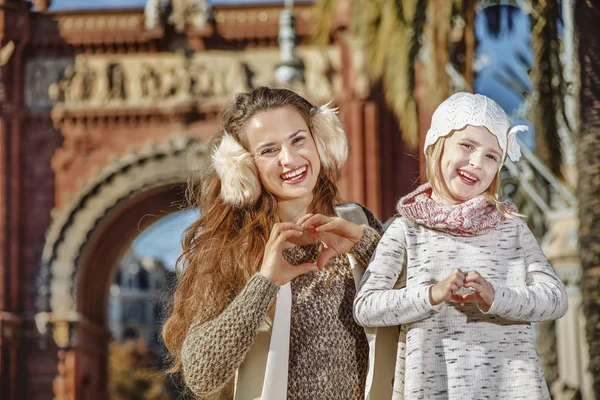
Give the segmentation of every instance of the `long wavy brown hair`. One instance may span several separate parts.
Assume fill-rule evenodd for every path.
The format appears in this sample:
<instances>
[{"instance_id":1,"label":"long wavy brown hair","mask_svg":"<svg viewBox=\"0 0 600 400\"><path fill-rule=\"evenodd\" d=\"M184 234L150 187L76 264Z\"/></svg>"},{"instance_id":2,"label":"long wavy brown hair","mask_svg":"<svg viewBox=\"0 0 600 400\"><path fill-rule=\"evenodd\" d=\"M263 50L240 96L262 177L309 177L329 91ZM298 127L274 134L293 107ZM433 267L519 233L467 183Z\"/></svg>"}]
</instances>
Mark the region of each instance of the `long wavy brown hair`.
<instances>
[{"instance_id":1,"label":"long wavy brown hair","mask_svg":"<svg viewBox=\"0 0 600 400\"><path fill-rule=\"evenodd\" d=\"M277 202L274 196L263 188L261 195L255 204L237 207L225 202L220 196L221 182L213 166L209 165L200 177L189 182L186 196L189 207L199 207L202 215L184 232L182 244L183 251L177 263L177 285L175 290L170 314L162 328L162 336L171 357L171 367L168 371L174 373L181 370L181 350L186 333L192 323L201 323L212 319L220 314L223 310L242 289L253 274L259 271L265 247L272 227L278 221ZM212 152L219 144L225 131L248 150L245 128L249 120L257 114L284 107L290 107L298 111L311 129L311 134L315 134L311 126L311 116L316 107L299 95L287 89L260 87L248 93L238 93L233 103L221 113L221 129L212 139L209 146ZM322 167L314 191L309 212L333 215L335 205L339 200L339 193L335 183L342 172Z\"/></svg>"}]
</instances>

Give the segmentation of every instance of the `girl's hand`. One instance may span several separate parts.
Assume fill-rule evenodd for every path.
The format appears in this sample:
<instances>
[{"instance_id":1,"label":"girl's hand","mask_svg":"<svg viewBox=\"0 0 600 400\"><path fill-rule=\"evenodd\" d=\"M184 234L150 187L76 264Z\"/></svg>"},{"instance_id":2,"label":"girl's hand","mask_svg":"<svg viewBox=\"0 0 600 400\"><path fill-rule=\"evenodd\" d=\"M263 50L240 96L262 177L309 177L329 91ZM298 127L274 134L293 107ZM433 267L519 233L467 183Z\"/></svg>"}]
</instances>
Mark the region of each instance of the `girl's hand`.
<instances>
[{"instance_id":1,"label":"girl's hand","mask_svg":"<svg viewBox=\"0 0 600 400\"><path fill-rule=\"evenodd\" d=\"M488 311L492 304L494 299L494 290L492 285L476 271L474 270L467 273L464 282L464 287L469 288L473 288L476 292L462 296L462 302L477 302L481 310Z\"/></svg>"},{"instance_id":2,"label":"girl's hand","mask_svg":"<svg viewBox=\"0 0 600 400\"><path fill-rule=\"evenodd\" d=\"M430 287L429 296L431 305L435 306L445 301L459 302L463 301L461 296L454 293L464 286L465 274L461 269L455 269L449 276L442 281Z\"/></svg>"},{"instance_id":3,"label":"girl's hand","mask_svg":"<svg viewBox=\"0 0 600 400\"><path fill-rule=\"evenodd\" d=\"M318 258L317 265L321 270L333 256L340 254L348 253L361 239L364 233L364 227L353 223L339 217L331 217L320 214L307 214L298 220L298 225L314 235L324 243L325 249Z\"/></svg>"},{"instance_id":4,"label":"girl's hand","mask_svg":"<svg viewBox=\"0 0 600 400\"><path fill-rule=\"evenodd\" d=\"M318 269L317 265L312 263L305 263L294 267L283 258L282 253L283 249L292 245L288 240L302 236L303 230L299 225L289 223L276 223L272 230L264 251L263 260L260 270L261 274L275 284L282 286L298 276Z\"/></svg>"}]
</instances>

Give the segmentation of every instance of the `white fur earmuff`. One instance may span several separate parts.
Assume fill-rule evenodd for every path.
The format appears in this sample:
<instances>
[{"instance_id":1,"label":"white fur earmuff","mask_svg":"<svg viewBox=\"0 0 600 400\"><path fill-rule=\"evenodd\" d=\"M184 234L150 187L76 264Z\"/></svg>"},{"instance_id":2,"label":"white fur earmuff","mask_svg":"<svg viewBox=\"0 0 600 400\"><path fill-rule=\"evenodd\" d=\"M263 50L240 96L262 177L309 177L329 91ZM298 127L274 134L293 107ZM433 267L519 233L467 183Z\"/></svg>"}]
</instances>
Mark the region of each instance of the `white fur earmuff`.
<instances>
[{"instance_id":1,"label":"white fur earmuff","mask_svg":"<svg viewBox=\"0 0 600 400\"><path fill-rule=\"evenodd\" d=\"M258 199L261 193L261 186L252 155L245 149L229 134L225 133L219 145L213 152L212 159L215 170L221 181L221 188L220 195L223 200L235 206L241 206L249 204L254 204Z\"/></svg>"},{"instance_id":2,"label":"white fur earmuff","mask_svg":"<svg viewBox=\"0 0 600 400\"><path fill-rule=\"evenodd\" d=\"M320 158L322 166L327 170L333 172L333 176L339 176L348 156L349 147L346 133L340 120L337 115L338 108L333 108L329 107L330 102L317 108L312 112L310 121L311 129Z\"/></svg>"}]
</instances>

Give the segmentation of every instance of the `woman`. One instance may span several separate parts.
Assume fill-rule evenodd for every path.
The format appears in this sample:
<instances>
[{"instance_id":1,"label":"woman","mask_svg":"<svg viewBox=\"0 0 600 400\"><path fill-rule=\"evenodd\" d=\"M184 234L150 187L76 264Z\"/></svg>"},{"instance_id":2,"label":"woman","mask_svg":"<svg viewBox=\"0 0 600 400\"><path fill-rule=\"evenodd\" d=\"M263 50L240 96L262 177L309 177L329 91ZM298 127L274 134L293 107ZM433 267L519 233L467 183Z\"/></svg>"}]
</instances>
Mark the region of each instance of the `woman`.
<instances>
[{"instance_id":1,"label":"woman","mask_svg":"<svg viewBox=\"0 0 600 400\"><path fill-rule=\"evenodd\" d=\"M355 323L351 311L356 286L350 263L367 264L380 238L381 225L366 209L354 204L334 207L338 199L337 181L347 157L348 148L346 135L334 111L326 106L317 108L293 91L262 87L236 96L235 102L222 114L222 128L211 143L212 163L195 200L203 215L185 232L182 258L184 266L174 297L173 311L163 327L164 340L174 361L172 371L182 370L185 382L196 395L203 397L215 396L237 377L235 398L354 399L364 398L369 356L369 345L364 330ZM337 215L361 215L364 226L349 221ZM283 293L291 287L290 306Z\"/></svg>"}]
</instances>

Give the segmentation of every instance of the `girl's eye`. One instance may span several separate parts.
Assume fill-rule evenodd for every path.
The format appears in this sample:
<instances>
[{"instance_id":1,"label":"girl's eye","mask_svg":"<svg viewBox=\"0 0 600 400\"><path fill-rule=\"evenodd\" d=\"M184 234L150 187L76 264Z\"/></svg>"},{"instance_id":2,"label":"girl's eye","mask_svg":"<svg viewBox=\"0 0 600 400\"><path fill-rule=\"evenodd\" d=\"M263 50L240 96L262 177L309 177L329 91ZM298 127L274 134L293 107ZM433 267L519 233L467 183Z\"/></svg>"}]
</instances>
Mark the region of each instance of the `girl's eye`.
<instances>
[{"instance_id":1,"label":"girl's eye","mask_svg":"<svg viewBox=\"0 0 600 400\"><path fill-rule=\"evenodd\" d=\"M473 145L467 143L463 143L460 145L468 149L473 149Z\"/></svg>"},{"instance_id":2,"label":"girl's eye","mask_svg":"<svg viewBox=\"0 0 600 400\"><path fill-rule=\"evenodd\" d=\"M492 160L497 162L497 157L494 155L490 154L486 156L488 157L488 158Z\"/></svg>"},{"instance_id":3,"label":"girl's eye","mask_svg":"<svg viewBox=\"0 0 600 400\"><path fill-rule=\"evenodd\" d=\"M275 154L276 150L273 148L266 148L262 150L260 154L263 155L271 155Z\"/></svg>"}]
</instances>

